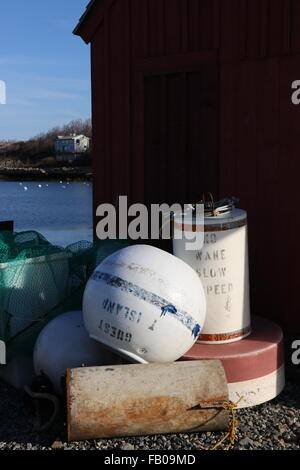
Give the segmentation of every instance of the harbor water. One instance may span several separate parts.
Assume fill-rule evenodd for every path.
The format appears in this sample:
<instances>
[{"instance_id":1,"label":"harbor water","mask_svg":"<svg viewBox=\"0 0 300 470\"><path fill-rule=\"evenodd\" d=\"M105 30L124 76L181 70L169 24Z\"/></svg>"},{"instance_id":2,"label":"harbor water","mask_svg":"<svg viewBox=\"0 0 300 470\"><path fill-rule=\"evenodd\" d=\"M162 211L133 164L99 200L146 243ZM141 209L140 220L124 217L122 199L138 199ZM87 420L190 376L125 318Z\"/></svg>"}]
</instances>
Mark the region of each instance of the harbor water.
<instances>
[{"instance_id":1,"label":"harbor water","mask_svg":"<svg viewBox=\"0 0 300 470\"><path fill-rule=\"evenodd\" d=\"M29 230L34 230L40 232L50 242L61 246L65 246L83 240L92 241L92 184L88 182L40 182L36 181L32 182L10 182L0 181L0 221L10 220L14 220L14 230L19 232Z\"/></svg>"}]
</instances>

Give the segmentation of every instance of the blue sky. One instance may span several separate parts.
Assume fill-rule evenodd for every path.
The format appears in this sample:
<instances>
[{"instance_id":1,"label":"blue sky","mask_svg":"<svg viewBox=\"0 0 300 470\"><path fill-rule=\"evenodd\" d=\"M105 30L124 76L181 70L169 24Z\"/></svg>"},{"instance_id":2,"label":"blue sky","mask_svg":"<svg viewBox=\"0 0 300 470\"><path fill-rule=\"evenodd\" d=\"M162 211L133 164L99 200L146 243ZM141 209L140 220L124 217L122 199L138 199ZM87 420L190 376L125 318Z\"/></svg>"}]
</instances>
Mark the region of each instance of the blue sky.
<instances>
[{"instance_id":1,"label":"blue sky","mask_svg":"<svg viewBox=\"0 0 300 470\"><path fill-rule=\"evenodd\" d=\"M66 123L74 119L90 117L90 49L80 38L71 34L87 4L89 0L0 0L0 79L6 83L7 93L7 105L0 104L0 140L13 139L27 139L54 126Z\"/></svg>"}]
</instances>

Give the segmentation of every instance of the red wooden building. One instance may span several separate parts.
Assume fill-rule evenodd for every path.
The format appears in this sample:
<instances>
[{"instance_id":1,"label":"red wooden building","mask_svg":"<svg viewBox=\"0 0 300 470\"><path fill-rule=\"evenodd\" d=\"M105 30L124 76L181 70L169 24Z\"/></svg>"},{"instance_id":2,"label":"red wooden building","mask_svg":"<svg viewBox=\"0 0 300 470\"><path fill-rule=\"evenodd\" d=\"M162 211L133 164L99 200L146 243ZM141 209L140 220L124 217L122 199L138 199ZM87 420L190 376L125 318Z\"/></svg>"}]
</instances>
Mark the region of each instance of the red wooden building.
<instances>
[{"instance_id":1,"label":"red wooden building","mask_svg":"<svg viewBox=\"0 0 300 470\"><path fill-rule=\"evenodd\" d=\"M299 295L300 291L300 244L298 240L300 196L300 107L292 103L292 82L300 78L300 0L97 0L91 2L74 32L91 45L95 206L103 202L115 202L118 195L128 195L130 202L189 202L198 200L203 191L213 191L217 197L236 195L240 198L240 206L248 211L251 271L252 312L274 319L287 329L300 331Z\"/></svg>"}]
</instances>

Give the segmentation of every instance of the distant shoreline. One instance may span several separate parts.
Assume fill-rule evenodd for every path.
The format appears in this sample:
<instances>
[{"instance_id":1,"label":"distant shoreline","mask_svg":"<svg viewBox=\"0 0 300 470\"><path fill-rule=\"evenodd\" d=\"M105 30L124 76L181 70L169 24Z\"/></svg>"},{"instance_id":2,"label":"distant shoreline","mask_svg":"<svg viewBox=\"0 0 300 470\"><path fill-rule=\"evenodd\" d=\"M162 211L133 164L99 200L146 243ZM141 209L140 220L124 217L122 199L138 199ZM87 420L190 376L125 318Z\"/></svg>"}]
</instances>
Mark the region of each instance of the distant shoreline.
<instances>
[{"instance_id":1,"label":"distant shoreline","mask_svg":"<svg viewBox=\"0 0 300 470\"><path fill-rule=\"evenodd\" d=\"M84 167L72 168L62 167L64 168L0 168L0 181L38 181L42 180L53 181L65 180L74 181L92 181L92 169L88 167Z\"/></svg>"}]
</instances>

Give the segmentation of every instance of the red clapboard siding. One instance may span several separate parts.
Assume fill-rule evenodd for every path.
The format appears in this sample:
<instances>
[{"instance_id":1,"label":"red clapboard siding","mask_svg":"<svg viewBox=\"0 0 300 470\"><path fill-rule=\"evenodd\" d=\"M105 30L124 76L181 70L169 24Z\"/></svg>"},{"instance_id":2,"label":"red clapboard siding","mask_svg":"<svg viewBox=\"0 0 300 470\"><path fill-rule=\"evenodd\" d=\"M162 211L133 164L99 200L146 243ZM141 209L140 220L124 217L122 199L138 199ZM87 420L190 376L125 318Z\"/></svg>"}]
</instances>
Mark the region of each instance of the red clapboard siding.
<instances>
[{"instance_id":1,"label":"red clapboard siding","mask_svg":"<svg viewBox=\"0 0 300 470\"><path fill-rule=\"evenodd\" d=\"M145 115L144 111L145 107L144 90L144 78L143 73L139 71L135 71L132 78L133 82L132 101L131 103L132 107L132 127L131 131L132 145L131 181L130 187L129 198L132 203L144 201L145 188L144 173L144 162L145 158L144 137L145 131L144 127Z\"/></svg>"},{"instance_id":2,"label":"red clapboard siding","mask_svg":"<svg viewBox=\"0 0 300 470\"><path fill-rule=\"evenodd\" d=\"M92 106L93 134L93 149L94 159L93 159L95 183L93 187L94 193L94 215L96 208L101 201L105 201L109 199L110 187L108 177L110 173L107 144L106 135L107 131L108 107L106 101L106 75L102 71L106 70L105 55L105 27L103 21L92 44L91 51L92 73L92 97L93 95ZM102 173L108 176L102 180L101 186L97 182L97 176Z\"/></svg>"},{"instance_id":3,"label":"red clapboard siding","mask_svg":"<svg viewBox=\"0 0 300 470\"><path fill-rule=\"evenodd\" d=\"M260 37L261 29L261 23L262 19L261 12L261 0L252 0L246 3L246 8L244 8L244 16L246 24L246 42L245 40L246 48L246 55L247 59L254 59L260 56L261 52L261 35Z\"/></svg>"},{"instance_id":4,"label":"red clapboard siding","mask_svg":"<svg viewBox=\"0 0 300 470\"><path fill-rule=\"evenodd\" d=\"M210 0L204 0L200 2L199 13L199 20L200 27L197 28L199 32L199 47L202 49L214 49L214 29L213 12L214 14L213 7L213 2Z\"/></svg>"},{"instance_id":5,"label":"red clapboard siding","mask_svg":"<svg viewBox=\"0 0 300 470\"><path fill-rule=\"evenodd\" d=\"M154 202L181 203L191 202L200 199L203 191L217 191L216 179L218 150L217 141L218 119L217 101L218 87L216 63L204 63L180 72L175 71L159 72L145 76L145 198L148 203Z\"/></svg>"},{"instance_id":6,"label":"red clapboard siding","mask_svg":"<svg viewBox=\"0 0 300 470\"><path fill-rule=\"evenodd\" d=\"M269 57L281 55L283 39L283 18L284 10L283 5L288 0L272 0L269 5L269 16L270 14L269 23L269 32L268 53Z\"/></svg>"},{"instance_id":7,"label":"red clapboard siding","mask_svg":"<svg viewBox=\"0 0 300 470\"><path fill-rule=\"evenodd\" d=\"M237 42L235 52L240 60L244 60L248 58L247 55L249 52L249 46L252 46L251 41L249 45L249 42L251 39L252 32L248 32L252 27L251 15L247 0L240 0L237 6L238 9L236 13L237 17L238 31L238 35L236 40ZM256 28L256 35L257 33L257 18L255 21L255 25L252 26ZM250 28L248 27L250 22ZM252 10L255 11L255 9Z\"/></svg>"},{"instance_id":8,"label":"red clapboard siding","mask_svg":"<svg viewBox=\"0 0 300 470\"><path fill-rule=\"evenodd\" d=\"M243 18L243 13L245 6L245 0L222 0L220 10L220 56L222 61L239 60L241 53L241 48L243 48L243 44L245 31L241 26L241 18Z\"/></svg>"},{"instance_id":9,"label":"red clapboard siding","mask_svg":"<svg viewBox=\"0 0 300 470\"><path fill-rule=\"evenodd\" d=\"M159 203L164 201L165 193L165 187L167 180L167 162L165 157L166 153L166 105L166 76L153 75L145 77L145 142L149 143L145 147L145 200L147 204L154 203Z\"/></svg>"},{"instance_id":10,"label":"red clapboard siding","mask_svg":"<svg viewBox=\"0 0 300 470\"><path fill-rule=\"evenodd\" d=\"M111 165L111 182L112 200L114 201L119 195L128 194L130 187L130 84L130 69L129 28L129 0L124 0L121 2L115 2L109 11L109 35L110 53L109 57L110 81L110 107L111 127L110 131Z\"/></svg>"},{"instance_id":11,"label":"red clapboard siding","mask_svg":"<svg viewBox=\"0 0 300 470\"><path fill-rule=\"evenodd\" d=\"M265 57L267 56L268 52L268 42L269 20L269 0L261 0L260 3L260 14L259 12L260 18L260 57L264 58Z\"/></svg>"},{"instance_id":12,"label":"red clapboard siding","mask_svg":"<svg viewBox=\"0 0 300 470\"><path fill-rule=\"evenodd\" d=\"M92 7L91 12L87 12L83 21L79 23L76 29L75 34L80 35L85 42L88 43L94 40L94 36L101 22L102 22L107 11L116 0L99 0L94 2Z\"/></svg>"},{"instance_id":13,"label":"red clapboard siding","mask_svg":"<svg viewBox=\"0 0 300 470\"><path fill-rule=\"evenodd\" d=\"M164 0L165 14L165 42L166 50L165 48L166 55L179 53L183 52L184 40L184 29L183 25L185 20L183 17L183 12L185 11L183 8L183 0Z\"/></svg>"},{"instance_id":14,"label":"red clapboard siding","mask_svg":"<svg viewBox=\"0 0 300 470\"><path fill-rule=\"evenodd\" d=\"M254 263L257 244L256 231L256 223L257 203L256 199L257 169L257 111L255 99L256 85L256 70L255 63L251 62L241 62L239 68L238 73L237 100L236 131L237 147L235 167L236 169L236 188L237 194L240 199L240 206L244 208L248 213L249 223L248 227L249 239L249 255L250 281L253 283L255 267Z\"/></svg>"},{"instance_id":15,"label":"red clapboard siding","mask_svg":"<svg viewBox=\"0 0 300 470\"><path fill-rule=\"evenodd\" d=\"M148 0L130 0L131 20L131 29L130 33L131 37L131 51L132 59L137 58L141 58L149 56L148 47Z\"/></svg>"},{"instance_id":16,"label":"red clapboard siding","mask_svg":"<svg viewBox=\"0 0 300 470\"><path fill-rule=\"evenodd\" d=\"M282 32L281 53L282 55L286 55L290 53L291 49L291 25L292 17L291 19L292 9L291 0L288 0L283 2L282 7Z\"/></svg>"},{"instance_id":17,"label":"red clapboard siding","mask_svg":"<svg viewBox=\"0 0 300 470\"><path fill-rule=\"evenodd\" d=\"M279 197L276 189L279 182L278 177L278 168L280 147L279 128L280 109L279 105L280 83L279 85L280 72L278 59L267 59L269 60L256 62L256 105L259 110L257 114L257 199L263 213L269 212L273 205L277 206Z\"/></svg>"},{"instance_id":18,"label":"red clapboard siding","mask_svg":"<svg viewBox=\"0 0 300 470\"><path fill-rule=\"evenodd\" d=\"M239 65L236 63L226 63L221 67L220 74L220 118L219 116L220 132L219 179L219 187L220 197L234 196L238 196L236 167L237 155L237 140L236 136L237 132L237 91L239 80Z\"/></svg>"},{"instance_id":19,"label":"red clapboard siding","mask_svg":"<svg viewBox=\"0 0 300 470\"><path fill-rule=\"evenodd\" d=\"M278 228L278 207L280 196L278 189L280 183L278 171L280 146L279 127L280 109L279 94L280 90L279 81L279 59L270 59L265 61L256 62L256 86L257 94L256 98L257 106L260 111L257 116L257 191L254 234L256 238L256 248L253 254L253 270L258 293L253 297L255 311L261 310L263 317L270 309L278 318L278 301L274 295L275 284L280 277L280 268L278 263L274 263L274 254L278 252L280 244L280 232ZM272 276L270 276L270 266L272 271ZM273 320L279 320L274 315Z\"/></svg>"},{"instance_id":20,"label":"red clapboard siding","mask_svg":"<svg viewBox=\"0 0 300 470\"><path fill-rule=\"evenodd\" d=\"M219 93L218 68L216 63L205 63L200 66L199 70L192 72L187 75L187 89L186 96L188 109L187 110L187 146L186 150L188 157L188 164L186 168L186 172L188 178L187 182L186 197L189 197L188 202L199 201L202 195L202 191L206 192L211 191L217 198L218 192L218 167L219 163L218 144L218 126L219 110L218 101Z\"/></svg>"},{"instance_id":21,"label":"red clapboard siding","mask_svg":"<svg viewBox=\"0 0 300 470\"><path fill-rule=\"evenodd\" d=\"M292 201L297 204L297 196L294 192L291 180L292 176L291 170L292 146L291 138L292 120L292 114L294 119L297 112L297 107L293 107L290 100L291 94L291 70L290 61L284 60L280 62L280 111L281 115L280 122L280 153L278 165L279 180L278 189L279 194L278 215L278 229L281 235L278 251L282 253L280 260L280 271L285 274L281 277L282 281L280 300L279 299L281 311L285 313L282 319L284 324L288 323L288 319L293 309L291 286L291 283L295 269L294 265L295 261L293 253L294 249L291 245L293 236L292 231L290 229L288 221L293 219L292 208L288 201ZM289 232L287 244L284 240ZM297 118L299 123L299 116Z\"/></svg>"},{"instance_id":22,"label":"red clapboard siding","mask_svg":"<svg viewBox=\"0 0 300 470\"><path fill-rule=\"evenodd\" d=\"M155 0L153 1L148 1L148 25L147 23L149 46L149 56L153 57L157 57L165 55L165 26L166 22L164 1L160 0Z\"/></svg>"},{"instance_id":23,"label":"red clapboard siding","mask_svg":"<svg viewBox=\"0 0 300 470\"><path fill-rule=\"evenodd\" d=\"M283 315L279 317L284 323L287 328L291 325L300 332L299 301L300 279L298 274L299 256L297 249L299 237L299 227L297 215L294 210L300 203L299 180L300 165L299 152L299 136L300 106L293 105L291 101L291 84L295 77L300 78L300 65L299 56L287 58L281 58L280 63L280 112L281 116L280 123L281 146L280 151L279 169L280 181L278 190L280 194L279 217L279 229L281 234L279 247L280 257L280 264L282 284L282 293L281 298Z\"/></svg>"},{"instance_id":24,"label":"red clapboard siding","mask_svg":"<svg viewBox=\"0 0 300 470\"><path fill-rule=\"evenodd\" d=\"M299 277L297 271L300 261L297 249L298 235L295 210L299 205L300 144L299 137L300 107L291 103L291 82L300 78L300 0L103 0L95 3L75 32L92 43L93 142L94 154L94 205L104 202L115 202L117 195L127 194L130 202L189 202L198 200L203 191L212 190L217 197L238 196L242 207L248 210L252 311L278 321L287 329L300 329L298 307Z\"/></svg>"},{"instance_id":25,"label":"red clapboard siding","mask_svg":"<svg viewBox=\"0 0 300 470\"><path fill-rule=\"evenodd\" d=\"M190 0L187 4L188 26L189 24L188 33L188 47L191 52L198 51L200 47L199 36L199 29L200 20L199 22L200 12L200 4L198 0Z\"/></svg>"},{"instance_id":26,"label":"red clapboard siding","mask_svg":"<svg viewBox=\"0 0 300 470\"><path fill-rule=\"evenodd\" d=\"M300 4L299 0L290 0L291 4L291 13L290 17L291 27L290 37L291 47L291 52L292 54L296 54L300 53Z\"/></svg>"},{"instance_id":27,"label":"red clapboard siding","mask_svg":"<svg viewBox=\"0 0 300 470\"><path fill-rule=\"evenodd\" d=\"M166 83L166 95L165 97L167 109L166 124L165 132L167 141L166 152L163 158L166 159L167 172L165 174L165 179L162 183L165 187L165 199L167 203L184 202L186 191L186 180L185 176L186 168L186 134L187 124L186 120L187 116L186 101L186 74L182 73L172 73L166 75L165 79Z\"/></svg>"},{"instance_id":28,"label":"red clapboard siding","mask_svg":"<svg viewBox=\"0 0 300 470\"><path fill-rule=\"evenodd\" d=\"M210 5L211 3L212 25L213 32L212 39L212 48L217 49L220 47L220 4L221 0L211 0Z\"/></svg>"},{"instance_id":29,"label":"red clapboard siding","mask_svg":"<svg viewBox=\"0 0 300 470\"><path fill-rule=\"evenodd\" d=\"M239 68L239 75L237 91L237 117L236 128L237 132L236 177L237 178L236 187L237 191L241 198L241 204L251 212L255 212L256 200L257 143L257 111L255 98L256 90L256 68L255 63L249 62L242 62Z\"/></svg>"},{"instance_id":30,"label":"red clapboard siding","mask_svg":"<svg viewBox=\"0 0 300 470\"><path fill-rule=\"evenodd\" d=\"M107 202L112 202L112 173L111 168L112 164L111 139L111 131L112 127L111 120L111 69L110 64L111 60L110 51L110 34L109 13L106 13L104 20L104 40L103 45L99 45L100 48L104 46L104 65L103 74L105 77L105 110L106 114L105 125L105 147L106 151L105 155L106 163L106 186L108 191L107 196ZM99 170L99 176L101 179L101 174Z\"/></svg>"}]
</instances>

